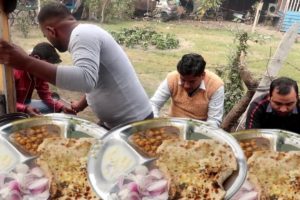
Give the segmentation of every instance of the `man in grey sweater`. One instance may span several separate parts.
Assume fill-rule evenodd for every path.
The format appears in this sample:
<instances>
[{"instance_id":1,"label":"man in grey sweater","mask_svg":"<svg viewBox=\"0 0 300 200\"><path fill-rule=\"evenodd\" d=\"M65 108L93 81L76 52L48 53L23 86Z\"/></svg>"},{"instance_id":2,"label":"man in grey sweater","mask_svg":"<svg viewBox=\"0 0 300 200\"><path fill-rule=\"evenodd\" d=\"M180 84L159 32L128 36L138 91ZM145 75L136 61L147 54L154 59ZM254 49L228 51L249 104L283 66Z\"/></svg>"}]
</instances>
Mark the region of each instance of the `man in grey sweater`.
<instances>
[{"instance_id":1,"label":"man in grey sweater","mask_svg":"<svg viewBox=\"0 0 300 200\"><path fill-rule=\"evenodd\" d=\"M74 67L59 67L33 58L26 55L18 47L3 41L0 42L0 62L4 64L25 70L40 78L67 90L83 92L87 94L80 101L72 103L72 108L77 112L81 111L89 105L93 111L104 124L109 128L125 123L151 118L153 117L151 106L147 96L135 72L133 67L126 54L109 33L95 25L78 23L65 6L59 3L51 2L44 6L39 13L38 18L41 29L45 37L61 52L69 51L71 53Z\"/></svg>"}]
</instances>

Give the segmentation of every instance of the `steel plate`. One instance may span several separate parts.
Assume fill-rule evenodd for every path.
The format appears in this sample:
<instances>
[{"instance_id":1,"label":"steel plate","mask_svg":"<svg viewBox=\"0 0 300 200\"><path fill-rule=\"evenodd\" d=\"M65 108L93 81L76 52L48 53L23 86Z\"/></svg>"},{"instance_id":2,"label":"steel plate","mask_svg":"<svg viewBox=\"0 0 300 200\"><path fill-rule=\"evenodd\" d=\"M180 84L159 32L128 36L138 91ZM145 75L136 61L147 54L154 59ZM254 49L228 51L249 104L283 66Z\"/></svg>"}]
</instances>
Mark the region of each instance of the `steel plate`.
<instances>
[{"instance_id":1,"label":"steel plate","mask_svg":"<svg viewBox=\"0 0 300 200\"><path fill-rule=\"evenodd\" d=\"M278 151L300 151L300 135L296 133L291 132L277 129L249 129L251 130L247 130L239 131L231 134L239 141L241 141L247 139L265 138L269 140L271 145L271 149L269 150Z\"/></svg>"},{"instance_id":2,"label":"steel plate","mask_svg":"<svg viewBox=\"0 0 300 200\"><path fill-rule=\"evenodd\" d=\"M98 144L93 146L90 152L88 160L88 178L96 194L103 199L108 199L111 192L115 192L114 190L117 183L117 179L114 179L108 182L103 176L101 172L101 166L103 162L103 154L105 153L106 149L112 142L115 144L117 143L127 148L128 152L131 152L131 156L136 160L135 165L123 171L126 174L139 165L147 163L154 159L144 155L129 142L128 138L134 133L148 129L169 126L174 126L180 129L180 137L189 140L210 139L214 139L227 144L230 146L236 158L238 169L236 173L230 177L230 181L225 184L226 194L225 199L229 199L237 192L244 182L247 174L247 169L246 160L243 152L236 140L231 135L220 129L214 128L210 126L206 123L201 121L178 118L158 118L160 119L155 119L138 122L120 127L118 127L108 132L103 138L102 144L99 146Z\"/></svg>"},{"instance_id":3,"label":"steel plate","mask_svg":"<svg viewBox=\"0 0 300 200\"><path fill-rule=\"evenodd\" d=\"M59 127L61 137L69 138L88 137L100 138L107 132L96 124L70 115L60 114L52 114L47 116L39 117L24 119L16 121L0 126L0 143L1 141L5 144L5 148L9 151L12 151L18 161L14 164L23 163L34 159L37 157L32 155L28 152L23 149L11 140L10 135L15 132L37 126L55 125Z\"/></svg>"}]
</instances>

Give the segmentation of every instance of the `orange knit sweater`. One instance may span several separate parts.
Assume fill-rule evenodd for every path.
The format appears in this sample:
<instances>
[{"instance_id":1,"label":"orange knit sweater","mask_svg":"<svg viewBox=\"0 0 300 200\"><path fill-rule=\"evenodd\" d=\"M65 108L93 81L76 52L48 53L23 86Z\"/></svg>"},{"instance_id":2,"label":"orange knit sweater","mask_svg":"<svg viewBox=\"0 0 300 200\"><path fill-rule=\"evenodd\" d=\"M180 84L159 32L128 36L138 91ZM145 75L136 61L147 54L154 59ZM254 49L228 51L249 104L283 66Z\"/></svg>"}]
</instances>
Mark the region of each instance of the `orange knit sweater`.
<instances>
[{"instance_id":1,"label":"orange knit sweater","mask_svg":"<svg viewBox=\"0 0 300 200\"><path fill-rule=\"evenodd\" d=\"M213 73L206 70L206 73L204 79L204 83L207 90L202 90L200 89L193 94L190 98L187 93L181 85L179 85L180 79L180 74L176 71L172 72L167 75L167 80L168 84L171 94L172 101L171 102L171 106L169 111L169 115L173 117L184 117L202 120L207 120L208 116L208 109L209 101L214 92L220 88L224 84L220 77Z\"/></svg>"}]
</instances>

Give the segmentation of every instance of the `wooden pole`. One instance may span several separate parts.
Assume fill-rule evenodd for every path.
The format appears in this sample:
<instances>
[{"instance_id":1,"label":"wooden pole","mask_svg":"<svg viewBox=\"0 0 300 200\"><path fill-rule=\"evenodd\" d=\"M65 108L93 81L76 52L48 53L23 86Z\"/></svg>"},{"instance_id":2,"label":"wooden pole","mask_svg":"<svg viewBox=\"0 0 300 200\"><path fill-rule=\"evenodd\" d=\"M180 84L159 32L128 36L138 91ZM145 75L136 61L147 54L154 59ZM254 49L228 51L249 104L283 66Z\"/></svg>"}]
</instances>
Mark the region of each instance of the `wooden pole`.
<instances>
[{"instance_id":1,"label":"wooden pole","mask_svg":"<svg viewBox=\"0 0 300 200\"><path fill-rule=\"evenodd\" d=\"M0 71L1 82L0 89L1 94L6 96L6 113L11 113L16 112L16 106L15 89L13 73L13 69L10 67L8 67L1 64ZM7 14L5 13L3 8L4 2L6 0L0 0L0 20L1 38L7 41L11 40L10 39L9 31L8 18Z\"/></svg>"},{"instance_id":2,"label":"wooden pole","mask_svg":"<svg viewBox=\"0 0 300 200\"><path fill-rule=\"evenodd\" d=\"M258 6L256 10L256 13L254 22L252 27L252 31L250 32L254 33L256 27L260 17L260 12L262 9L263 5L263 1L261 1Z\"/></svg>"}]
</instances>

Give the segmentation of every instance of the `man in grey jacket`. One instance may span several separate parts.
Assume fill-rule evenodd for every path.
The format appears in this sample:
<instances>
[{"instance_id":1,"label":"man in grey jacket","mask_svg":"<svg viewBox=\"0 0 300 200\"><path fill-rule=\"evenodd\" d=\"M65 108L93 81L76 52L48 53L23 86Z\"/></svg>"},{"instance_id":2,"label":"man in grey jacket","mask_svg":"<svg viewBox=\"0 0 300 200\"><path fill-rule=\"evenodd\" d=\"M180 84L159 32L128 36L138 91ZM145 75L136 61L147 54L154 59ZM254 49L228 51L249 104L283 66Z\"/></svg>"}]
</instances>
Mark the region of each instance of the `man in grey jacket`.
<instances>
[{"instance_id":1,"label":"man in grey jacket","mask_svg":"<svg viewBox=\"0 0 300 200\"><path fill-rule=\"evenodd\" d=\"M38 20L42 31L44 35L52 44L57 49L61 52L69 51L72 55L73 67L60 67L32 58L27 55L19 48L4 41L0 41L0 62L29 72L38 77L64 89L86 93L79 102L73 102L72 107L77 112L81 111L89 105L93 111L104 124L109 128L125 123L151 118L153 117L151 106L147 96L136 74L132 65L124 51L116 42L110 34L98 26L89 24L79 24L63 4L52 2L45 5L41 10L38 16Z\"/></svg>"}]
</instances>

